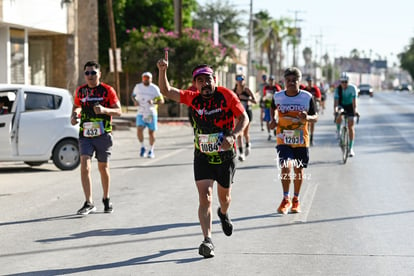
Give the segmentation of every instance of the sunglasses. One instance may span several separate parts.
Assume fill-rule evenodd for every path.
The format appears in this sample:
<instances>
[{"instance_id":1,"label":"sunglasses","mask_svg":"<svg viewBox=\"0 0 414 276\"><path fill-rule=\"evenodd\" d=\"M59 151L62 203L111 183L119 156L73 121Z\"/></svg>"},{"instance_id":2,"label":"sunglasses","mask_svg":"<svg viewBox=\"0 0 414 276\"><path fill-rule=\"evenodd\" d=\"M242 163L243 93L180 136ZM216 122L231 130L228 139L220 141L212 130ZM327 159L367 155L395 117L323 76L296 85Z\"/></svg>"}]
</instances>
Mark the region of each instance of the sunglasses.
<instances>
[{"instance_id":1,"label":"sunglasses","mask_svg":"<svg viewBox=\"0 0 414 276\"><path fill-rule=\"evenodd\" d=\"M245 79L243 77L239 76L235 78L237 79L235 80L239 81L243 81Z\"/></svg>"},{"instance_id":2,"label":"sunglasses","mask_svg":"<svg viewBox=\"0 0 414 276\"><path fill-rule=\"evenodd\" d=\"M92 75L93 76L97 75L97 71L86 71L83 73L87 76Z\"/></svg>"},{"instance_id":3,"label":"sunglasses","mask_svg":"<svg viewBox=\"0 0 414 276\"><path fill-rule=\"evenodd\" d=\"M345 84L349 82L347 81L341 81L341 83L345 83Z\"/></svg>"}]
</instances>

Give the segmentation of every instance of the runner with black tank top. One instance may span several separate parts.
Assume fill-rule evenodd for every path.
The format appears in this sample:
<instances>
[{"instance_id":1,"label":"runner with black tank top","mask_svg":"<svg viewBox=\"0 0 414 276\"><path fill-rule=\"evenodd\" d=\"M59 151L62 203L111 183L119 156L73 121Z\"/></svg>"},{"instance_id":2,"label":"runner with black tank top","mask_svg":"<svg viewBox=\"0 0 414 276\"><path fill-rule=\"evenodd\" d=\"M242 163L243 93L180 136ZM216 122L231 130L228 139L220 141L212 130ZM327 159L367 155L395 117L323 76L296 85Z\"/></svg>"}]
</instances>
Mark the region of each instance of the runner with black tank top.
<instances>
[{"instance_id":1,"label":"runner with black tank top","mask_svg":"<svg viewBox=\"0 0 414 276\"><path fill-rule=\"evenodd\" d=\"M249 123L245 129L244 128L243 135L237 136L237 142L239 153L238 159L243 162L249 154L251 150L250 136L249 132L250 124L253 118L252 108L252 104L257 104L256 98L254 94L245 84L245 75L236 75L236 84L233 90L235 92L247 113L249 118ZM245 142L245 153L243 150L243 142Z\"/></svg>"}]
</instances>

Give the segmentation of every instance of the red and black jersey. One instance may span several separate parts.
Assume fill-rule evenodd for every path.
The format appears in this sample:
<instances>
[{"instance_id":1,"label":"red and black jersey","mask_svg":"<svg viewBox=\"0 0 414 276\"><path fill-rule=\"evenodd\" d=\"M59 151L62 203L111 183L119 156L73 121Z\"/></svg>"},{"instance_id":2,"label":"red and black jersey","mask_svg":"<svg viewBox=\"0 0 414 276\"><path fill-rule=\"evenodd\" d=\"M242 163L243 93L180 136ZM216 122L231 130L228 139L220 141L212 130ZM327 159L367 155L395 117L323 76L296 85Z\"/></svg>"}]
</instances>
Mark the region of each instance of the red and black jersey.
<instances>
[{"instance_id":1,"label":"red and black jersey","mask_svg":"<svg viewBox=\"0 0 414 276\"><path fill-rule=\"evenodd\" d=\"M180 90L180 102L190 107L190 114L195 136L196 151L197 149L197 136L201 134L205 134L222 133L223 135L227 135L231 134L235 126L235 118L243 114L244 108L236 94L232 91L224 87L217 87L211 99L205 100L198 91ZM226 152L219 152L220 156L224 159L229 156L234 157L236 151L231 151L231 155Z\"/></svg>"},{"instance_id":2,"label":"red and black jersey","mask_svg":"<svg viewBox=\"0 0 414 276\"><path fill-rule=\"evenodd\" d=\"M119 100L115 91L114 88L107 84L101 82L98 86L91 88L86 84L78 87L76 90L74 97L74 104L82 108L81 114L80 131L81 136L83 132L83 123L88 122L93 122L102 121L105 132L112 132L112 117L108 115L104 114L96 114L93 110L93 105L99 104L105 107L110 107L117 103Z\"/></svg>"},{"instance_id":3,"label":"red and black jersey","mask_svg":"<svg viewBox=\"0 0 414 276\"><path fill-rule=\"evenodd\" d=\"M319 88L315 85L313 85L310 87L306 86L302 89L305 90L311 93L315 99L320 99L321 97L321 92Z\"/></svg>"},{"instance_id":4,"label":"red and black jersey","mask_svg":"<svg viewBox=\"0 0 414 276\"><path fill-rule=\"evenodd\" d=\"M272 85L265 85L263 88L263 95L265 96L270 92L268 92L269 90L272 95L273 95L273 94L282 90L281 86L278 84L276 83Z\"/></svg>"}]
</instances>

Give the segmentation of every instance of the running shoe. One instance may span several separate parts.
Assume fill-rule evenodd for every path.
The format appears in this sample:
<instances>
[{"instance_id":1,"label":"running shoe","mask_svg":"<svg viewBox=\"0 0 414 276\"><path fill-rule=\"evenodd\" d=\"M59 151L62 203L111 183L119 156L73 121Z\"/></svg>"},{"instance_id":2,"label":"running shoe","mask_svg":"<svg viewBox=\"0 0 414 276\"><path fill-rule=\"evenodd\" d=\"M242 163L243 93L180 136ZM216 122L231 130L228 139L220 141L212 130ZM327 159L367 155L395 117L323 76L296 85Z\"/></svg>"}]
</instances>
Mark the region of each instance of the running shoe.
<instances>
[{"instance_id":1,"label":"running shoe","mask_svg":"<svg viewBox=\"0 0 414 276\"><path fill-rule=\"evenodd\" d=\"M226 236L230 236L232 235L233 227L232 223L230 219L227 214L222 214L221 212L221 208L218 208L217 213L219 217L221 222L222 228L223 231Z\"/></svg>"},{"instance_id":2,"label":"running shoe","mask_svg":"<svg viewBox=\"0 0 414 276\"><path fill-rule=\"evenodd\" d=\"M269 133L268 138L267 140L270 141L272 137Z\"/></svg>"},{"instance_id":3,"label":"running shoe","mask_svg":"<svg viewBox=\"0 0 414 276\"><path fill-rule=\"evenodd\" d=\"M148 153L148 158L154 158L155 156L154 152L150 150Z\"/></svg>"},{"instance_id":4,"label":"running shoe","mask_svg":"<svg viewBox=\"0 0 414 276\"><path fill-rule=\"evenodd\" d=\"M112 213L113 211L113 206L111 200L110 202L110 198L105 198L107 199L102 199L102 201L104 205L104 212L107 213Z\"/></svg>"},{"instance_id":5,"label":"running shoe","mask_svg":"<svg viewBox=\"0 0 414 276\"><path fill-rule=\"evenodd\" d=\"M349 157L354 157L355 156L355 152L354 152L353 148L350 148L349 153Z\"/></svg>"},{"instance_id":6,"label":"running shoe","mask_svg":"<svg viewBox=\"0 0 414 276\"><path fill-rule=\"evenodd\" d=\"M96 207L91 203L87 201L86 200L82 208L77 211L77 214L80 215L86 215L92 212L95 212L96 211Z\"/></svg>"},{"instance_id":7,"label":"running shoe","mask_svg":"<svg viewBox=\"0 0 414 276\"><path fill-rule=\"evenodd\" d=\"M301 212L300 203L298 197L293 197L292 201L292 205L291 212L294 213L299 213Z\"/></svg>"},{"instance_id":8,"label":"running shoe","mask_svg":"<svg viewBox=\"0 0 414 276\"><path fill-rule=\"evenodd\" d=\"M244 161L245 159L245 155L242 153L241 153L238 158L240 162L241 161Z\"/></svg>"},{"instance_id":9,"label":"running shoe","mask_svg":"<svg viewBox=\"0 0 414 276\"><path fill-rule=\"evenodd\" d=\"M145 156L146 148L145 147L141 147L140 152L140 157L144 157Z\"/></svg>"},{"instance_id":10,"label":"running shoe","mask_svg":"<svg viewBox=\"0 0 414 276\"><path fill-rule=\"evenodd\" d=\"M249 155L251 150L251 146L250 145L246 147L245 152L245 156L248 156Z\"/></svg>"},{"instance_id":11,"label":"running shoe","mask_svg":"<svg viewBox=\"0 0 414 276\"><path fill-rule=\"evenodd\" d=\"M287 214L289 210L289 209L292 205L292 203L290 199L291 198L286 198L284 197L278 209L277 208L277 212L283 214Z\"/></svg>"},{"instance_id":12,"label":"running shoe","mask_svg":"<svg viewBox=\"0 0 414 276\"><path fill-rule=\"evenodd\" d=\"M205 258L211 258L215 256L214 251L214 246L210 238L206 238L201 244L199 247L199 254L203 256Z\"/></svg>"}]
</instances>

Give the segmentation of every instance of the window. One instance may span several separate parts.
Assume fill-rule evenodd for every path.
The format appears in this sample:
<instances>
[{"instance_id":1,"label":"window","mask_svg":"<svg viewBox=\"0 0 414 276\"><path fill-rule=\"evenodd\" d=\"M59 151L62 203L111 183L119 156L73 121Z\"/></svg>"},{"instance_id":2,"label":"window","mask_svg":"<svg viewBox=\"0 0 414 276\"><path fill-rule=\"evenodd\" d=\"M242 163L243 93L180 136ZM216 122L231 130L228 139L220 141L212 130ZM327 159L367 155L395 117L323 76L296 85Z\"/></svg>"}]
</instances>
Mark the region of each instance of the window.
<instances>
[{"instance_id":1,"label":"window","mask_svg":"<svg viewBox=\"0 0 414 276\"><path fill-rule=\"evenodd\" d=\"M26 111L47 110L58 109L60 106L62 102L62 97L60 96L50 94L40 93L26 92L25 95L25 107Z\"/></svg>"},{"instance_id":2,"label":"window","mask_svg":"<svg viewBox=\"0 0 414 276\"><path fill-rule=\"evenodd\" d=\"M25 70L24 66L25 54L24 50L25 34L24 30L16 29L10 29L10 35L11 57L10 55L11 61L11 83L16 83L25 84Z\"/></svg>"},{"instance_id":3,"label":"window","mask_svg":"<svg viewBox=\"0 0 414 276\"><path fill-rule=\"evenodd\" d=\"M17 91L15 90L2 90L4 91L0 91L0 100L5 103L4 104L3 108L6 109L7 109L8 113L12 113L13 105L15 101Z\"/></svg>"}]
</instances>

